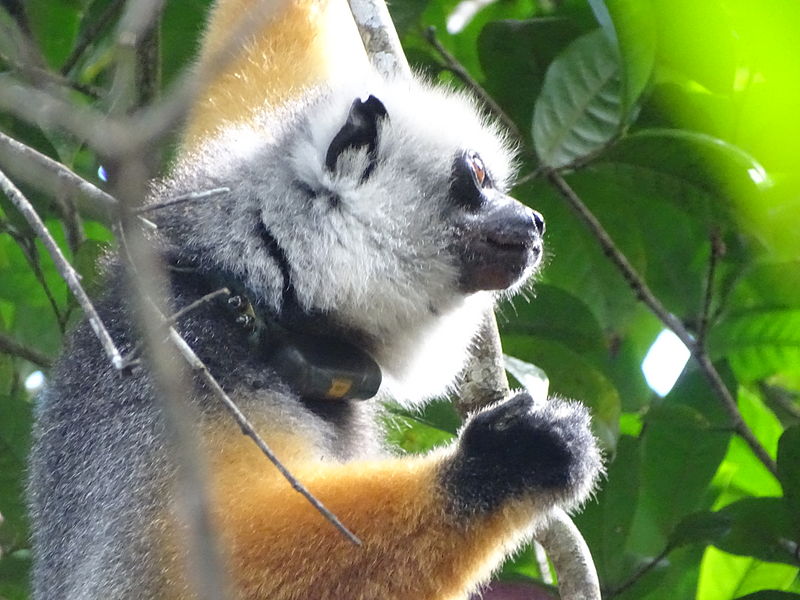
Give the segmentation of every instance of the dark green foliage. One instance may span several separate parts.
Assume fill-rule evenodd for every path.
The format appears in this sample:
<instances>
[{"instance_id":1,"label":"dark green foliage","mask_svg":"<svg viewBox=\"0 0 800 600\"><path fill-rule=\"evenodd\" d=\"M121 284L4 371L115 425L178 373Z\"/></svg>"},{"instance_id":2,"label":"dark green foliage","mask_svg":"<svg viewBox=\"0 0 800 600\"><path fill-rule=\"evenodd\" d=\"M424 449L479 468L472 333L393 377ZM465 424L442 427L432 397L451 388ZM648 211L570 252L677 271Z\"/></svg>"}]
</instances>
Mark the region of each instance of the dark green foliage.
<instances>
[{"instance_id":1,"label":"dark green foliage","mask_svg":"<svg viewBox=\"0 0 800 600\"><path fill-rule=\"evenodd\" d=\"M410 60L433 78L457 86L464 84L426 38L427 28L496 102L520 138L522 183L513 194L544 214L547 223L545 268L529 297L502 306L500 322L506 354L545 371L551 393L581 400L594 410L595 430L606 450L608 473L595 497L576 518L594 555L605 597L627 600L788 600L800 597L800 427L800 179L795 172L800 160L800 66L800 9L794 0L498 0L482 9L456 34L447 33L447 20L458 0L403 0L390 5ZM120 58L114 37L123 6L115 0L36 0L0 3L0 26L16 34L0 40L0 86L37 80L17 68L24 58L69 78L53 88L67 100L103 111L113 110L114 68ZM43 248L8 200L0 194L0 334L50 359L58 353L64 330L82 315ZM645 353L664 326L631 286L588 228L545 177L544 167L557 167L660 302L705 348L756 439L777 463L777 478L733 430L731 416L696 363L690 362L674 389L662 399L648 388L640 369ZM0 351L0 599L27 599L27 531L22 495L33 399L22 384L39 365ZM156 86L164 97L191 65L210 0L168 0L159 25ZM83 239L68 228L58 200L19 180L19 186L41 214L92 295L98 288L96 260L114 241L109 229L86 218ZM102 158L64 132L0 111L0 131L65 164L95 185ZM390 440L407 452L420 452L452 440L460 421L448 402L436 402L419 415L390 407L386 422ZM545 590L531 548L503 568L501 578ZM167 141L153 156L170 156ZM32 55L22 53L26 31Z\"/></svg>"}]
</instances>

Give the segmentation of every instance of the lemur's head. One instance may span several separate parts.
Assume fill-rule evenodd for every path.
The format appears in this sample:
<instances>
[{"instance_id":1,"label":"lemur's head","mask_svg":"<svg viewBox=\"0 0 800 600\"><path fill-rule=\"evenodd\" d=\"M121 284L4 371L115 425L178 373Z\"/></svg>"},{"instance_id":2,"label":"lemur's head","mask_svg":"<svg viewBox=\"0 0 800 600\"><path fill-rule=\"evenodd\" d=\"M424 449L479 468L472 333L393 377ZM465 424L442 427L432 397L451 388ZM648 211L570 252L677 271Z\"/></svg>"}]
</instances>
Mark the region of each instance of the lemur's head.
<instances>
[{"instance_id":1,"label":"lemur's head","mask_svg":"<svg viewBox=\"0 0 800 600\"><path fill-rule=\"evenodd\" d=\"M492 303L497 292L511 292L520 287L541 262L544 222L540 215L507 195L515 159L509 142L466 96L409 79L319 90L299 102L261 116L256 127L232 129L178 169L173 181L181 188L230 187L229 198L185 210L192 211L191 226L179 225L181 244L246 277L278 312L283 290L290 282L298 303L305 311L326 314L335 324L359 332L387 374L402 377L416 357L425 357L425 344L454 358L443 379L449 382L459 369L481 313ZM444 351L434 337L457 349ZM284 264L274 256L277 247Z\"/></svg>"}]
</instances>

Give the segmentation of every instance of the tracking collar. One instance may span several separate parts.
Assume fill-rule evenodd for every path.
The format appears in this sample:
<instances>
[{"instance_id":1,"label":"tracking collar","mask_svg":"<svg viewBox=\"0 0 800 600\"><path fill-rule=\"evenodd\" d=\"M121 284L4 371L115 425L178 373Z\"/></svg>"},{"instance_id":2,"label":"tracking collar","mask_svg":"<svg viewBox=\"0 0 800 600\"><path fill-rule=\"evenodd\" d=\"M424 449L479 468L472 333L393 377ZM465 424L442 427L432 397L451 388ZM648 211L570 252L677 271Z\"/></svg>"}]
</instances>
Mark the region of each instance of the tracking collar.
<instances>
[{"instance_id":1,"label":"tracking collar","mask_svg":"<svg viewBox=\"0 0 800 600\"><path fill-rule=\"evenodd\" d=\"M248 338L251 345L264 356L266 365L273 369L294 391L304 398L314 400L363 400L371 398L377 394L382 378L381 370L372 357L362 349L338 337L293 331L280 324L276 318L264 311L259 311L235 285L225 284L234 293L227 300L228 309L233 312L236 322L249 332Z\"/></svg>"}]
</instances>

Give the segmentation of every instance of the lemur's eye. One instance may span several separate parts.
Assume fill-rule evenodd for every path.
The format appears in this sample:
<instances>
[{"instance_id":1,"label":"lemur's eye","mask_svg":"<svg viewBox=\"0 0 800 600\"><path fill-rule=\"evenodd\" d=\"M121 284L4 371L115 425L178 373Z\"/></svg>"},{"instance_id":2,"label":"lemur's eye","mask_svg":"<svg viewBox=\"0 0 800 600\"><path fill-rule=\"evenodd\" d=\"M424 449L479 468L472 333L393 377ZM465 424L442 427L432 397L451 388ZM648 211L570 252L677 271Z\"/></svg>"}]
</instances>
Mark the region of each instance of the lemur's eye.
<instances>
[{"instance_id":1,"label":"lemur's eye","mask_svg":"<svg viewBox=\"0 0 800 600\"><path fill-rule=\"evenodd\" d=\"M467 161L472 171L477 183L481 187L488 187L490 183L484 163L478 154L472 151L467 157Z\"/></svg>"},{"instance_id":2,"label":"lemur's eye","mask_svg":"<svg viewBox=\"0 0 800 600\"><path fill-rule=\"evenodd\" d=\"M484 163L478 153L474 151L468 151L465 156L465 161L469 168L476 183L479 188L488 188L492 187L492 182Z\"/></svg>"},{"instance_id":3,"label":"lemur's eye","mask_svg":"<svg viewBox=\"0 0 800 600\"><path fill-rule=\"evenodd\" d=\"M492 187L492 181L483 161L476 151L469 150L458 155L455 160L453 170L451 184L451 198L459 205L471 210L478 210L484 201L484 190Z\"/></svg>"}]
</instances>

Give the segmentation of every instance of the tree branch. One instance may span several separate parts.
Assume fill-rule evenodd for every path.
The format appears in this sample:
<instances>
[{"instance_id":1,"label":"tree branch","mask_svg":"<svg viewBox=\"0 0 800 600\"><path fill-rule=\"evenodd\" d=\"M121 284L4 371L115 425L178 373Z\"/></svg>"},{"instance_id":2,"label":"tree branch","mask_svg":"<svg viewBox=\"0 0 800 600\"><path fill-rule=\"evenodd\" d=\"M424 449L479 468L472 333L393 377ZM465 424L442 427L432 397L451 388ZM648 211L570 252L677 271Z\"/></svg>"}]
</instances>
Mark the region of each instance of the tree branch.
<instances>
[{"instance_id":1,"label":"tree branch","mask_svg":"<svg viewBox=\"0 0 800 600\"><path fill-rule=\"evenodd\" d=\"M547 174L548 179L584 222L602 247L604 253L618 269L635 294L662 322L666 327L673 331L690 351L697 364L729 416L732 428L748 445L757 457L773 475L777 475L777 465L744 421L734 398L703 348L699 346L682 322L669 312L650 289L622 252L617 248L612 239L598 220L564 179L558 171L550 169Z\"/></svg>"},{"instance_id":2,"label":"tree branch","mask_svg":"<svg viewBox=\"0 0 800 600\"><path fill-rule=\"evenodd\" d=\"M524 145L525 138L513 120L473 77L469 73L465 67L443 46L436 36L436 28L431 26L426 29L425 36L428 41L444 61L446 69L450 71L460 79L486 106L502 123L520 143Z\"/></svg>"},{"instance_id":3,"label":"tree branch","mask_svg":"<svg viewBox=\"0 0 800 600\"><path fill-rule=\"evenodd\" d=\"M46 247L55 264L56 268L69 287L79 304L83 309L92 328L101 343L106 354L115 368L120 369L122 365L122 358L112 339L86 293L80 283L80 276L66 259L45 225L31 204L1 170L0 172L0 187L20 212Z\"/></svg>"},{"instance_id":4,"label":"tree branch","mask_svg":"<svg viewBox=\"0 0 800 600\"><path fill-rule=\"evenodd\" d=\"M36 350L23 345L7 335L0 333L0 353L4 353L22 358L42 368L49 369L52 365L52 361L50 358Z\"/></svg>"}]
</instances>

